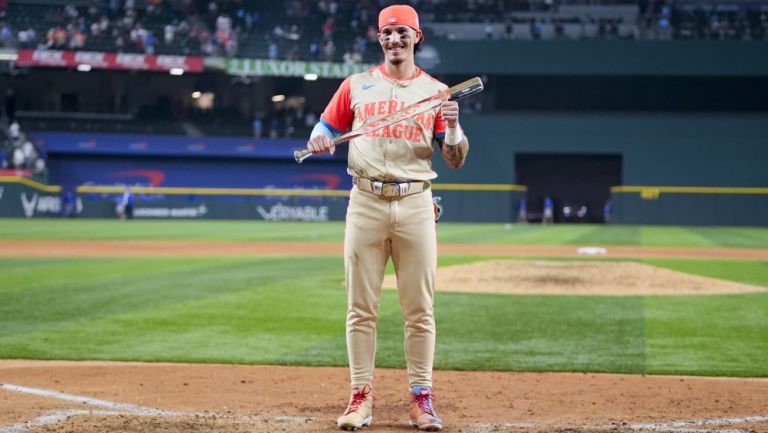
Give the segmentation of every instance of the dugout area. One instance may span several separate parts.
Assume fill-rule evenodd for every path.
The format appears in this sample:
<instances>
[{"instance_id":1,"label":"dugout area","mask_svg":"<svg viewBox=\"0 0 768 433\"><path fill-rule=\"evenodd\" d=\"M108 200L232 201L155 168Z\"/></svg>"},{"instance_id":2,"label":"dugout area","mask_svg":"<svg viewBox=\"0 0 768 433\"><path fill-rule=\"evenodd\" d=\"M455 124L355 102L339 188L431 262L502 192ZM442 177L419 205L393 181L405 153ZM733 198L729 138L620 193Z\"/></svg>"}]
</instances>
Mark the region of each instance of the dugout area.
<instances>
[{"instance_id":1,"label":"dugout area","mask_svg":"<svg viewBox=\"0 0 768 433\"><path fill-rule=\"evenodd\" d=\"M600 223L604 222L603 206L611 199L610 187L622 184L622 155L586 154L540 154L520 153L515 155L516 183L526 185L528 189L526 200L529 221L540 221L545 197L550 197L554 203L554 222L569 222Z\"/></svg>"}]
</instances>

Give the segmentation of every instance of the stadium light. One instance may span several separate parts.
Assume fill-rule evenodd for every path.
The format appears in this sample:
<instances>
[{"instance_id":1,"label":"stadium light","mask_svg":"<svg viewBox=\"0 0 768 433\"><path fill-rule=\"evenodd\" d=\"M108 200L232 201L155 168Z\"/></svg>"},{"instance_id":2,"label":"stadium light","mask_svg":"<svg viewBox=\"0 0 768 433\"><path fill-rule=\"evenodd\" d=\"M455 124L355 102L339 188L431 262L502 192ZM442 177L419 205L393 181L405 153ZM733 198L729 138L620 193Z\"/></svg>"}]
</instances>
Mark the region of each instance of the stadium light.
<instances>
[{"instance_id":1,"label":"stadium light","mask_svg":"<svg viewBox=\"0 0 768 433\"><path fill-rule=\"evenodd\" d=\"M87 72L91 71L92 67L91 65L87 64L80 64L77 66L77 70L81 72Z\"/></svg>"},{"instance_id":2,"label":"stadium light","mask_svg":"<svg viewBox=\"0 0 768 433\"><path fill-rule=\"evenodd\" d=\"M316 81L318 78L318 74L312 73L308 73L304 75L304 79L308 81Z\"/></svg>"},{"instance_id":3,"label":"stadium light","mask_svg":"<svg viewBox=\"0 0 768 433\"><path fill-rule=\"evenodd\" d=\"M176 76L180 76L184 74L184 69L182 68L171 68L169 71L170 74Z\"/></svg>"},{"instance_id":4,"label":"stadium light","mask_svg":"<svg viewBox=\"0 0 768 433\"><path fill-rule=\"evenodd\" d=\"M285 95L281 94L277 94L279 95L275 95L271 97L272 102L281 102L285 100L286 99Z\"/></svg>"},{"instance_id":5,"label":"stadium light","mask_svg":"<svg viewBox=\"0 0 768 433\"><path fill-rule=\"evenodd\" d=\"M202 93L199 91L194 91L191 96L192 96L193 99L197 99L201 97Z\"/></svg>"}]
</instances>

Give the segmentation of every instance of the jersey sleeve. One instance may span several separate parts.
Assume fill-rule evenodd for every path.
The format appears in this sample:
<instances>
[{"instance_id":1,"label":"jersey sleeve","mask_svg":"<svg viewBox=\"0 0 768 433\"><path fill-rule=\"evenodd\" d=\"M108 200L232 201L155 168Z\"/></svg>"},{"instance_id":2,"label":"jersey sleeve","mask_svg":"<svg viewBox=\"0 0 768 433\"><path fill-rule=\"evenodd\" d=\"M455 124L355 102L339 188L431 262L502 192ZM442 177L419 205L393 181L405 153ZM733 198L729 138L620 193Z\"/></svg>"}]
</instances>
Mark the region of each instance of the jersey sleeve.
<instances>
[{"instance_id":1,"label":"jersey sleeve","mask_svg":"<svg viewBox=\"0 0 768 433\"><path fill-rule=\"evenodd\" d=\"M336 92L320 117L320 121L333 132L337 133L346 132L352 126L354 115L351 105L351 76L344 80Z\"/></svg>"}]
</instances>

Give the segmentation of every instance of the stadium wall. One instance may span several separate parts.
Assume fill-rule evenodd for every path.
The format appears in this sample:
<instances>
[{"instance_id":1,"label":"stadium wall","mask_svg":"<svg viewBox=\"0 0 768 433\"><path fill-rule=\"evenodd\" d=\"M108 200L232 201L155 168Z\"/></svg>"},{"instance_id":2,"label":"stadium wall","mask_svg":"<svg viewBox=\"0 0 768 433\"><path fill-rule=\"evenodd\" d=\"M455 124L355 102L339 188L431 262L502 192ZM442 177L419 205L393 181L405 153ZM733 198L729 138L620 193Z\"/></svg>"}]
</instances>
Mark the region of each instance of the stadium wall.
<instances>
[{"instance_id":1,"label":"stadium wall","mask_svg":"<svg viewBox=\"0 0 768 433\"><path fill-rule=\"evenodd\" d=\"M768 158L768 117L761 115L739 116L705 115L577 113L573 114L529 113L462 116L462 122L472 142L467 166L460 170L451 170L437 157L435 163L439 176L433 191L444 198L446 221L515 221L518 200L526 195L514 167L517 154L589 154L621 156L621 182L610 191L614 207L613 223L768 225L768 172L763 167ZM52 184L64 185L63 196L78 186L136 185L154 188L138 195L140 202L169 211L146 210L147 217L173 216L175 208L192 209L205 205L204 218L260 218L266 215L283 215L283 219L313 219L312 215L325 215L329 219L343 219L346 198L265 194L267 190L327 191L345 196L351 185L343 154L332 158L314 158L299 166L292 161L291 150L304 144L302 140L283 140L278 144L244 144L250 155L200 155L206 149L220 149L224 142L213 141L201 147L198 142L177 147L177 153L169 153L168 137L155 136L138 140L123 137L128 147L115 150L111 138L103 138L104 147L83 136L71 141L77 149L48 146ZM84 216L114 217L114 203L122 189L109 192L78 189ZM5 194L17 195L14 211L2 211L5 216L23 216L22 190L8 189ZM163 187L174 187L180 190L157 192ZM34 191L28 190L26 194L28 203ZM325 210L303 207L328 206ZM222 188L236 190L222 194Z\"/></svg>"},{"instance_id":2,"label":"stadium wall","mask_svg":"<svg viewBox=\"0 0 768 433\"><path fill-rule=\"evenodd\" d=\"M768 115L729 116L700 114L690 115L628 113L624 114L593 113L582 114L520 113L500 115L465 116L462 121L472 141L470 162L464 170L452 171L440 166L443 180L458 183L472 181L518 182L515 166L516 155L529 153L621 155L623 188L614 188L611 192L614 209L613 222L643 224L768 225L768 171L764 167L768 157Z\"/></svg>"}]
</instances>

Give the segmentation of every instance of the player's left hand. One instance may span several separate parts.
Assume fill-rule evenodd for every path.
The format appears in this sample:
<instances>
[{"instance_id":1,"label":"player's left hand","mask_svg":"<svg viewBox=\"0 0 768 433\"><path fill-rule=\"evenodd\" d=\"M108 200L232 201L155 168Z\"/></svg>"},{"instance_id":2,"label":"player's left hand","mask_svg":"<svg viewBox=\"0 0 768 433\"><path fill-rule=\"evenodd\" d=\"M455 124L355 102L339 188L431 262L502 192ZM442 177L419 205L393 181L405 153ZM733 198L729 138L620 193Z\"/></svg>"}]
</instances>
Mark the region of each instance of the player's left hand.
<instances>
[{"instance_id":1,"label":"player's left hand","mask_svg":"<svg viewBox=\"0 0 768 433\"><path fill-rule=\"evenodd\" d=\"M456 127L458 123L459 113L459 105L457 101L444 101L440 107L442 114L442 116L446 123L448 127L452 128Z\"/></svg>"}]
</instances>

